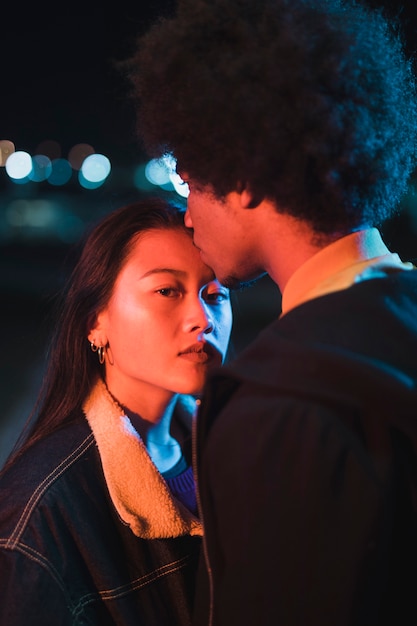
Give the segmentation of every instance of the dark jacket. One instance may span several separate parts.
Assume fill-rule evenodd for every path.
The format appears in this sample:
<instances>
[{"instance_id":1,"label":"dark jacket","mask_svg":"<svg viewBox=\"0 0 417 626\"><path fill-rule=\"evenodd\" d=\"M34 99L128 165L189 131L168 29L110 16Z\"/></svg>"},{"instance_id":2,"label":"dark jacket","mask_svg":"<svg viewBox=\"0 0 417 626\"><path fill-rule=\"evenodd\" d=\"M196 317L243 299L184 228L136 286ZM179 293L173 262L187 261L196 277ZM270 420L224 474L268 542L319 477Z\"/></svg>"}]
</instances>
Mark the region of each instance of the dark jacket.
<instances>
[{"instance_id":1,"label":"dark jacket","mask_svg":"<svg viewBox=\"0 0 417 626\"><path fill-rule=\"evenodd\" d=\"M10 468L0 482L0 626L73 626L77 625L158 626L189 625L193 599L195 576L201 541L198 521L181 509L181 505L170 497L167 487L147 455L143 445L132 432L124 431L126 424L102 389L98 388L86 408L89 423L83 414L72 424L36 444ZM123 440L130 437L127 446L137 446L137 462L126 451ZM126 495L123 479L118 474L119 468L134 490ZM135 493L146 494L150 496L138 504L133 497ZM92 427L101 441L99 452ZM106 453L105 437L110 445Z\"/></svg>"},{"instance_id":2,"label":"dark jacket","mask_svg":"<svg viewBox=\"0 0 417 626\"><path fill-rule=\"evenodd\" d=\"M417 624L417 551L417 271L409 271L364 282L300 305L267 328L234 363L215 374L210 380L198 417L197 440L198 486L205 536L205 553L208 558L208 583L202 575L198 589L196 625L283 626L331 626Z\"/></svg>"}]
</instances>

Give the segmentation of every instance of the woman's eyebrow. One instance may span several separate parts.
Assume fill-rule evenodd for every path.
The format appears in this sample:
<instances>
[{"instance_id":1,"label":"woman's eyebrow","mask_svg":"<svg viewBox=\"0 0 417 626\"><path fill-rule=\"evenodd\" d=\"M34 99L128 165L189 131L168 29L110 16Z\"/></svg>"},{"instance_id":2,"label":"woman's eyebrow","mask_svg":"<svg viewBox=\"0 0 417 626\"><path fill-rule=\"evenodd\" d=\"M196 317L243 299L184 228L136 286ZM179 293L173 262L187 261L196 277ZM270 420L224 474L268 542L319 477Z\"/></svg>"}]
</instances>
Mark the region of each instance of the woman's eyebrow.
<instances>
[{"instance_id":1,"label":"woman's eyebrow","mask_svg":"<svg viewBox=\"0 0 417 626\"><path fill-rule=\"evenodd\" d=\"M158 268L153 268L144 273L140 278L145 278L152 275L156 274L167 273L175 276L182 277L186 277L188 273L186 271L172 268L160 267L156 267Z\"/></svg>"},{"instance_id":2,"label":"woman's eyebrow","mask_svg":"<svg viewBox=\"0 0 417 626\"><path fill-rule=\"evenodd\" d=\"M149 270L139 277L140 280L153 275L162 274L169 274L175 277L185 279L187 278L189 274L187 271L178 269L163 267L157 267ZM207 284L216 281L214 274L207 276L202 283Z\"/></svg>"}]
</instances>

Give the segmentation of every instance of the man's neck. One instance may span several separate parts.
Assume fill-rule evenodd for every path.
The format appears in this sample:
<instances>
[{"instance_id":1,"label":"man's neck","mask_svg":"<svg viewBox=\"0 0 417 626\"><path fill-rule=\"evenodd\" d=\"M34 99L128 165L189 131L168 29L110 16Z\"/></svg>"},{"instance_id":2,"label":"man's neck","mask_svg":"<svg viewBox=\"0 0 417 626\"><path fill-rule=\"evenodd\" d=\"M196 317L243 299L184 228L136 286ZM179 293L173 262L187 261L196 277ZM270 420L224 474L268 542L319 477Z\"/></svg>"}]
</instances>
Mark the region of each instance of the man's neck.
<instances>
[{"instance_id":1,"label":"man's neck","mask_svg":"<svg viewBox=\"0 0 417 626\"><path fill-rule=\"evenodd\" d=\"M314 232L308 224L286 214L279 213L274 210L270 215L270 220L265 224L264 231L265 235L262 241L263 257L266 271L279 288L282 293L290 277L306 262L333 240L333 238L318 240Z\"/></svg>"}]
</instances>

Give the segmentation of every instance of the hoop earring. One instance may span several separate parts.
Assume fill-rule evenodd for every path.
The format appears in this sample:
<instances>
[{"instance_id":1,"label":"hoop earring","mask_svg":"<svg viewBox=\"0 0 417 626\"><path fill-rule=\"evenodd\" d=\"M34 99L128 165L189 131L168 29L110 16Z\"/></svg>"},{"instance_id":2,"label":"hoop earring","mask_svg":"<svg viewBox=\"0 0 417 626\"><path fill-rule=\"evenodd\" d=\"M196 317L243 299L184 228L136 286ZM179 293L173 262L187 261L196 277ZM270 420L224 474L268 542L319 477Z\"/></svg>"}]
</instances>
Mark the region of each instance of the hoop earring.
<instances>
[{"instance_id":1,"label":"hoop earring","mask_svg":"<svg viewBox=\"0 0 417 626\"><path fill-rule=\"evenodd\" d=\"M96 346L94 342L90 342L90 346L93 353L97 352L98 358L100 364L103 364L105 360L105 354L106 350L105 346Z\"/></svg>"},{"instance_id":2,"label":"hoop earring","mask_svg":"<svg viewBox=\"0 0 417 626\"><path fill-rule=\"evenodd\" d=\"M100 346L97 350L98 358L100 364L103 364L105 360L105 348L104 346Z\"/></svg>"},{"instance_id":3,"label":"hoop earring","mask_svg":"<svg viewBox=\"0 0 417 626\"><path fill-rule=\"evenodd\" d=\"M109 344L107 344L104 348L105 354L107 358L108 364L112 366L113 364L114 366L114 361L111 349Z\"/></svg>"}]
</instances>

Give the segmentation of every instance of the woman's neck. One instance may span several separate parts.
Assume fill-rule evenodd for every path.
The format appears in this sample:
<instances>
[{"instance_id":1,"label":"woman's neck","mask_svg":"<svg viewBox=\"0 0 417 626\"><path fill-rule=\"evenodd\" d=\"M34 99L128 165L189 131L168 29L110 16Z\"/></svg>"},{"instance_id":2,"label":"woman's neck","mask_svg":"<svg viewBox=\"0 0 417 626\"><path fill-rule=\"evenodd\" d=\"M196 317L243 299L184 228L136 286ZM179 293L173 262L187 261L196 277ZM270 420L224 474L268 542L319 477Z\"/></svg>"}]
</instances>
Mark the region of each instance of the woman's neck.
<instances>
[{"instance_id":1,"label":"woman's neck","mask_svg":"<svg viewBox=\"0 0 417 626\"><path fill-rule=\"evenodd\" d=\"M162 473L167 471L173 467L180 459L182 455L182 451L181 446L177 439L172 436L171 431L171 424L173 412L177 397L174 396L170 404L165 410L159 421L152 422L148 422L138 415L127 411L128 416L132 424L143 440L149 454L157 468Z\"/></svg>"},{"instance_id":2,"label":"woman's neck","mask_svg":"<svg viewBox=\"0 0 417 626\"><path fill-rule=\"evenodd\" d=\"M180 443L171 435L171 423L174 410L177 399L177 394L171 394L168 400L159 403L157 406L154 401L151 408L149 403L141 403L144 410L138 413L138 399L134 403L137 410L133 410L119 398L115 396L108 387L108 390L114 401L119 405L121 409L129 418L132 425L139 434L145 445L151 458L160 472L166 471L170 469L180 460L182 453Z\"/></svg>"},{"instance_id":3,"label":"woman's neck","mask_svg":"<svg viewBox=\"0 0 417 626\"><path fill-rule=\"evenodd\" d=\"M142 415L131 410L127 407L123 407L132 424L146 444L150 442L161 445L169 445L172 439L171 432L171 423L177 396L173 396L169 404L165 406L158 419L148 420Z\"/></svg>"}]
</instances>

